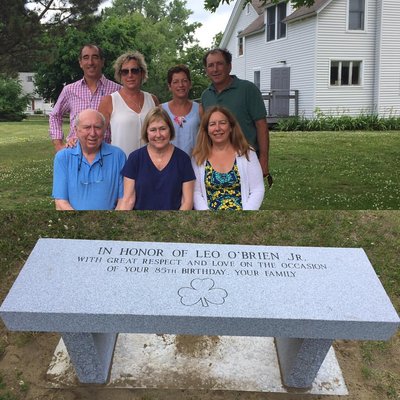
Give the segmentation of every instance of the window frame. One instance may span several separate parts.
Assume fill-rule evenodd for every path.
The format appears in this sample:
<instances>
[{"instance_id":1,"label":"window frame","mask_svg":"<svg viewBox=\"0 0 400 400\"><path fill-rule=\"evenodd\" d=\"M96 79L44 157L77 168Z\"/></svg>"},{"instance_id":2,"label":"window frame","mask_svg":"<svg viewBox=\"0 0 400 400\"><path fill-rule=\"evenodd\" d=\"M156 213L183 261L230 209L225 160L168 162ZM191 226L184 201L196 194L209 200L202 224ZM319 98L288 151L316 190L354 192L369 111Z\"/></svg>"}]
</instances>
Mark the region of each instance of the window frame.
<instances>
[{"instance_id":1,"label":"window frame","mask_svg":"<svg viewBox=\"0 0 400 400\"><path fill-rule=\"evenodd\" d=\"M351 6L351 2L356 0L347 0L346 27L347 31L349 32L356 33L358 32L363 33L367 31L367 16L368 4L368 0L360 0L364 2L364 7L363 11L351 11ZM362 28L354 28L350 27L351 20L350 15L351 12L354 13L363 13Z\"/></svg>"},{"instance_id":2,"label":"window frame","mask_svg":"<svg viewBox=\"0 0 400 400\"><path fill-rule=\"evenodd\" d=\"M286 2L280 2L280 3L272 5L266 9L266 19L265 23L266 29L266 34L265 39L267 43L287 38L287 26L283 21L287 16L288 9Z\"/></svg>"},{"instance_id":3,"label":"window frame","mask_svg":"<svg viewBox=\"0 0 400 400\"><path fill-rule=\"evenodd\" d=\"M253 71L253 82L257 87L260 91L261 89L261 69L259 68L255 68ZM258 84L257 86L256 78L256 74L258 74Z\"/></svg>"},{"instance_id":4,"label":"window frame","mask_svg":"<svg viewBox=\"0 0 400 400\"><path fill-rule=\"evenodd\" d=\"M363 82L364 60L360 59L338 59L330 59L329 68L329 87L332 88L355 87L363 87ZM332 71L333 63L338 63L338 69L337 76L338 74L337 84L332 84ZM349 83L343 85L342 81L344 74L343 69L344 63L349 63L349 69L347 79ZM354 70L354 66L353 62L358 64L358 83L352 83L352 81Z\"/></svg>"},{"instance_id":5,"label":"window frame","mask_svg":"<svg viewBox=\"0 0 400 400\"><path fill-rule=\"evenodd\" d=\"M286 17L287 15L287 4L284 2L276 5L277 10L276 15L276 36L277 40L281 39L286 37L286 33L287 29L286 23L282 22ZM284 8L284 15L282 18L280 14L281 13Z\"/></svg>"},{"instance_id":6,"label":"window frame","mask_svg":"<svg viewBox=\"0 0 400 400\"><path fill-rule=\"evenodd\" d=\"M244 36L238 36L237 47L237 57L242 57L244 56L245 48L245 40Z\"/></svg>"},{"instance_id":7,"label":"window frame","mask_svg":"<svg viewBox=\"0 0 400 400\"><path fill-rule=\"evenodd\" d=\"M276 5L267 8L266 19L267 19L266 24L266 41L268 42L277 40L276 39ZM273 19L269 17L273 11ZM272 31L271 27L273 27Z\"/></svg>"}]
</instances>

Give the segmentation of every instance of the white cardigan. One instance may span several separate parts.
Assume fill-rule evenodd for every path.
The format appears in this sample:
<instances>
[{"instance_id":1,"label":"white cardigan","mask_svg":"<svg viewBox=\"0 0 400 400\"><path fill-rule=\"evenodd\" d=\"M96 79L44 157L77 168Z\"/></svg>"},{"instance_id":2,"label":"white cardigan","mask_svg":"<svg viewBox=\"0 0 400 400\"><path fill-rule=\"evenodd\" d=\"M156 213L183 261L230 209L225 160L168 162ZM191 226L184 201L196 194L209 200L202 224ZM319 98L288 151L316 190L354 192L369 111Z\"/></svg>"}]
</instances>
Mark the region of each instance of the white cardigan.
<instances>
[{"instance_id":1,"label":"white cardigan","mask_svg":"<svg viewBox=\"0 0 400 400\"><path fill-rule=\"evenodd\" d=\"M258 210L260 207L264 197L264 183L262 170L256 154L254 151L249 151L249 160L247 160L245 156L236 156L236 160L240 177L242 204L243 210ZM198 165L192 156L192 164L196 177L194 192L194 210L209 210L205 185L205 161L202 165Z\"/></svg>"}]
</instances>

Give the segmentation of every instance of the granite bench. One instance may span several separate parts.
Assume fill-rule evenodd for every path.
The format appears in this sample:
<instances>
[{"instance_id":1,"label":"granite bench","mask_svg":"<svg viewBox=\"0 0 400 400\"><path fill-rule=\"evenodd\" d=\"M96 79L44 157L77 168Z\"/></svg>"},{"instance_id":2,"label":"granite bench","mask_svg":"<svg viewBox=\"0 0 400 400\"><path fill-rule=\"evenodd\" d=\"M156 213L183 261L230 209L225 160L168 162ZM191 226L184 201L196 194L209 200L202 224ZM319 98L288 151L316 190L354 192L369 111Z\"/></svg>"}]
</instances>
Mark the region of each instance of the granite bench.
<instances>
[{"instance_id":1,"label":"granite bench","mask_svg":"<svg viewBox=\"0 0 400 400\"><path fill-rule=\"evenodd\" d=\"M366 255L362 249L346 248L329 248L133 242L54 239L40 239L25 264L0 309L0 315L8 329L16 331L53 331L61 334L80 381L86 383L106 383L118 333L155 333L274 337L279 360L283 383L288 387L303 388L310 387L334 339L367 340L387 340L398 330L399 318Z\"/></svg>"}]
</instances>

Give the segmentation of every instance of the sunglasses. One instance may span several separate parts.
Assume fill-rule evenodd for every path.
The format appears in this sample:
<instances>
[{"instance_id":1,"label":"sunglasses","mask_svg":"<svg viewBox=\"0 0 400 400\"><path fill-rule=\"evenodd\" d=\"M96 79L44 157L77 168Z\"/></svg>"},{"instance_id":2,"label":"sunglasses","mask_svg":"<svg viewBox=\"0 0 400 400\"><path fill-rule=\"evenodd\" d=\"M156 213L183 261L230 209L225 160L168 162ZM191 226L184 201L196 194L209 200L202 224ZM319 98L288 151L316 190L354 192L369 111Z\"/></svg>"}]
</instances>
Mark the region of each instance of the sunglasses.
<instances>
[{"instance_id":1,"label":"sunglasses","mask_svg":"<svg viewBox=\"0 0 400 400\"><path fill-rule=\"evenodd\" d=\"M141 68L133 67L135 68L125 69L121 69L120 72L122 76L128 76L129 74L130 73L134 75L139 75L142 69Z\"/></svg>"}]
</instances>

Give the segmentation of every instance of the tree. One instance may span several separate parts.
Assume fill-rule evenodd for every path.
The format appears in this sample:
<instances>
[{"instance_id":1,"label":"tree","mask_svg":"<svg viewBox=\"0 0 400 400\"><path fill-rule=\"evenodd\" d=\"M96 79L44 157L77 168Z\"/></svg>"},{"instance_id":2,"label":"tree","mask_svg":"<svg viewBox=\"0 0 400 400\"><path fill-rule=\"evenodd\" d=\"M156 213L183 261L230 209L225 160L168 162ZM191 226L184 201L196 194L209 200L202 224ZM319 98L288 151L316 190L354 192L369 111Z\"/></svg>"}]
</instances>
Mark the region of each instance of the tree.
<instances>
[{"instance_id":1,"label":"tree","mask_svg":"<svg viewBox=\"0 0 400 400\"><path fill-rule=\"evenodd\" d=\"M58 25L64 23L70 24L89 16L96 12L100 4L106 0L39 0L41 1L33 0L25 0L27 7L32 10L43 24L50 25Z\"/></svg>"},{"instance_id":2,"label":"tree","mask_svg":"<svg viewBox=\"0 0 400 400\"><path fill-rule=\"evenodd\" d=\"M151 1L147 0L113 0L112 7L106 9L105 14L117 15L122 16L129 14L138 13L142 15L146 18L155 22L160 20L165 15L165 11L166 5L164 0L155 0Z\"/></svg>"},{"instance_id":3,"label":"tree","mask_svg":"<svg viewBox=\"0 0 400 400\"><path fill-rule=\"evenodd\" d=\"M88 23L95 18L93 14L103 0L42 0L38 1L30 0L2 0L2 11L0 17L0 71L11 75L21 71L32 69L33 62L46 60L49 49L43 41L42 35L46 33L52 36L63 35L65 27L72 25L80 29L87 28Z\"/></svg>"},{"instance_id":4,"label":"tree","mask_svg":"<svg viewBox=\"0 0 400 400\"><path fill-rule=\"evenodd\" d=\"M191 47L186 49L179 60L179 64L180 63L187 65L191 73L192 85L191 94L191 98L195 99L199 99L202 93L209 83L208 79L205 74L203 64L203 57L207 50L196 44L195 45Z\"/></svg>"},{"instance_id":5,"label":"tree","mask_svg":"<svg viewBox=\"0 0 400 400\"><path fill-rule=\"evenodd\" d=\"M29 101L29 96L23 95L21 83L18 80L7 77L3 75L0 75L0 121L21 121L24 117L24 112L26 108Z\"/></svg>"},{"instance_id":6,"label":"tree","mask_svg":"<svg viewBox=\"0 0 400 400\"><path fill-rule=\"evenodd\" d=\"M36 14L26 9L24 0L3 0L2 11L0 17L0 72L11 74L15 74L30 65L36 57L36 49L40 49L40 36L42 32L42 27Z\"/></svg>"},{"instance_id":7,"label":"tree","mask_svg":"<svg viewBox=\"0 0 400 400\"><path fill-rule=\"evenodd\" d=\"M215 12L219 6L225 3L225 4L229 4L233 2L235 0L204 0L204 8L213 12ZM306 6L310 7L314 4L315 0L291 0L292 3L295 8L300 8L298 7ZM272 0L273 3L277 3L281 1L282 0ZM251 3L251 0L246 0L244 4ZM267 0L263 0L264 4L268 1ZM287 2L290 0L286 0Z\"/></svg>"},{"instance_id":8,"label":"tree","mask_svg":"<svg viewBox=\"0 0 400 400\"><path fill-rule=\"evenodd\" d=\"M223 34L223 32L220 32L213 36L212 46L210 47L214 48L219 47L222 40Z\"/></svg>"}]
</instances>

